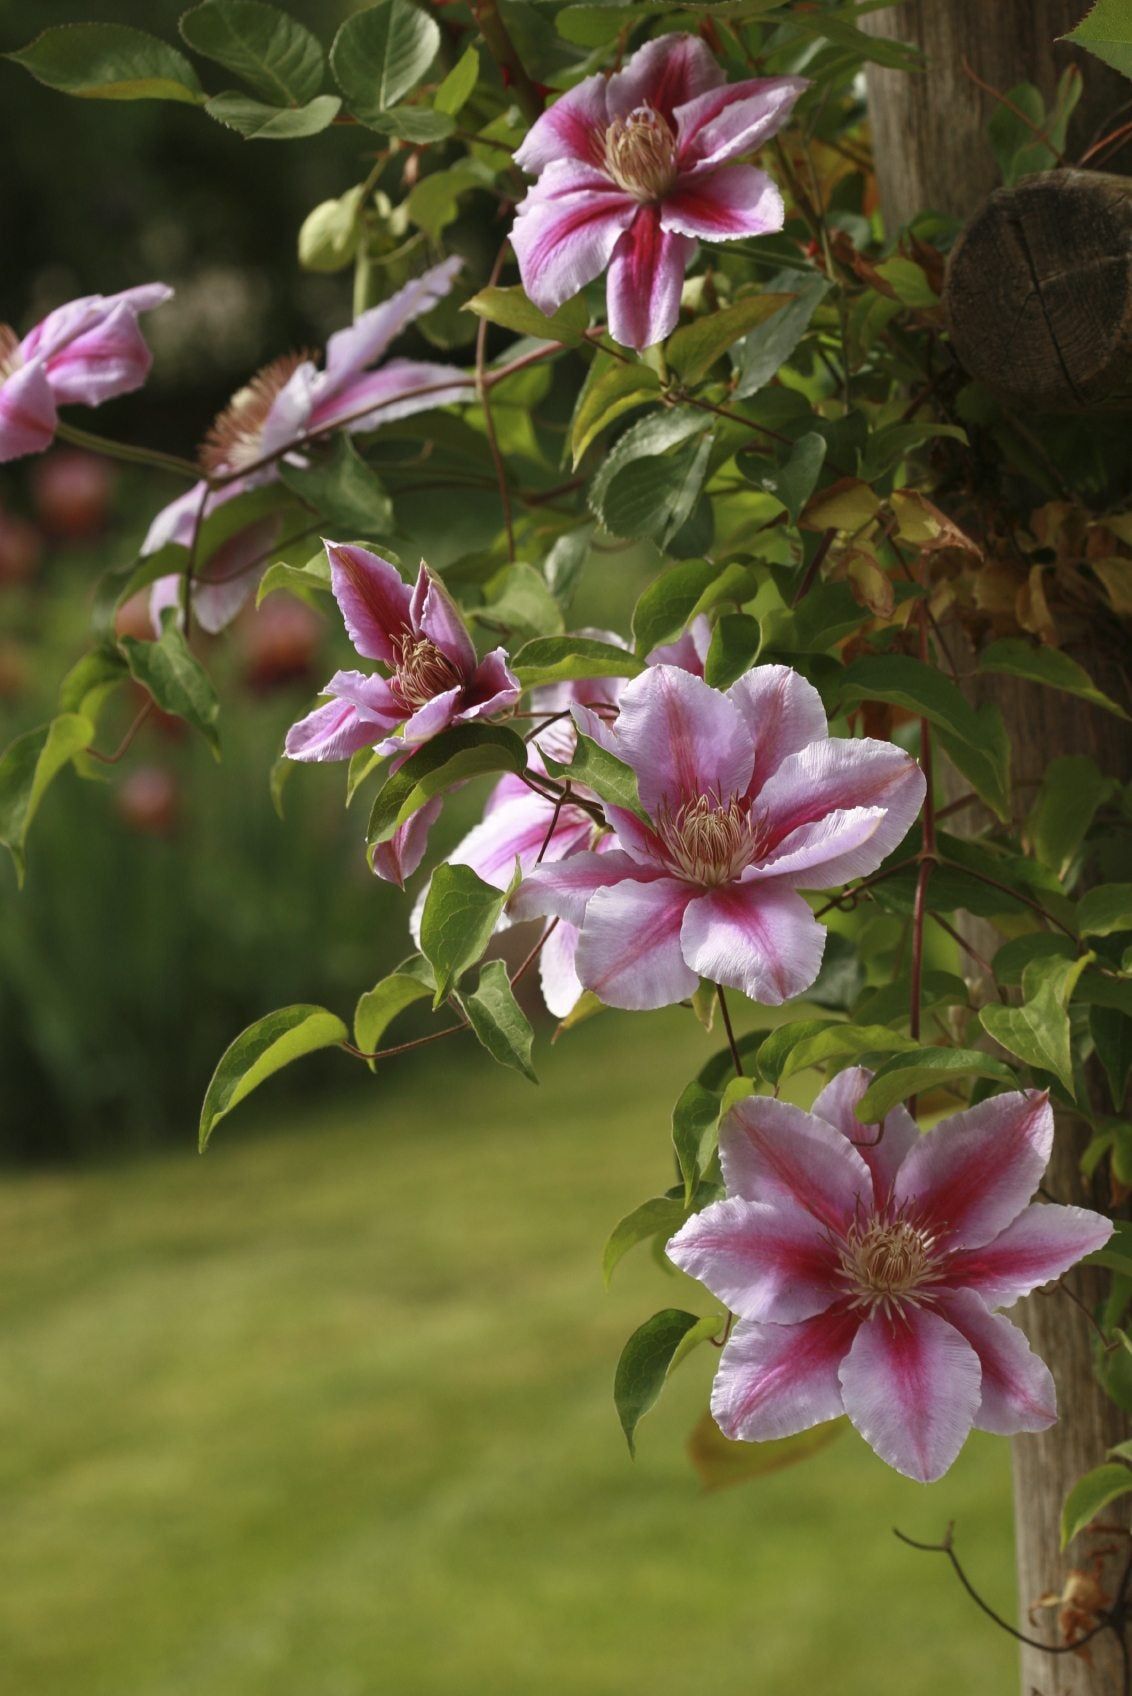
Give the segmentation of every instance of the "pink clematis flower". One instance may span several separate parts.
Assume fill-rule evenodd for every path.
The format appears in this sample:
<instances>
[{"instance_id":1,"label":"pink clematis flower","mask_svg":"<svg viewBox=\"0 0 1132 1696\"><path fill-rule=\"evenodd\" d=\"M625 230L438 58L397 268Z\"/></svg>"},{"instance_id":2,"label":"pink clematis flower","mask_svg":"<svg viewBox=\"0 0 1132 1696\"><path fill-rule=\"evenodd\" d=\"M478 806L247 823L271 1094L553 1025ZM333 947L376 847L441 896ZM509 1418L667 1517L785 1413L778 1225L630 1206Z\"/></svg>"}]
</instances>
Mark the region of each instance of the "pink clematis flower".
<instances>
[{"instance_id":1,"label":"pink clematis flower","mask_svg":"<svg viewBox=\"0 0 1132 1696\"><path fill-rule=\"evenodd\" d=\"M153 359L137 324L138 315L167 301L174 292L164 284L152 283L107 296L94 295L77 299L51 312L21 340L9 326L0 324L0 463L45 450L55 438L58 406L76 404L94 407L116 396L134 391L144 383Z\"/></svg>"},{"instance_id":2,"label":"pink clematis flower","mask_svg":"<svg viewBox=\"0 0 1132 1696\"><path fill-rule=\"evenodd\" d=\"M872 1074L856 1068L843 1072L820 1093L811 1114L772 1098L750 1096L724 1116L718 1144L728 1195L688 1221L666 1246L669 1258L727 1304L740 1318L720 1358L710 1405L721 1430L732 1439L758 1441L791 1435L844 1413L884 1461L915 1480L933 1482L950 1467L972 1427L1004 1435L1044 1429L1057 1419L1053 1379L1019 1330L996 1311L1052 1280L1109 1239L1112 1221L1080 1207L1030 1203L1052 1150L1053 1119L1046 1094L1030 1091L1000 1095L941 1121L922 1137L903 1107L887 1114L881 1135L854 1115Z\"/></svg>"},{"instance_id":3,"label":"pink clematis flower","mask_svg":"<svg viewBox=\"0 0 1132 1696\"><path fill-rule=\"evenodd\" d=\"M801 994L816 980L826 935L797 888L827 888L872 871L902 839L921 806L925 785L918 765L904 750L876 740L829 739L825 713L816 690L787 666L756 666L724 693L670 664L650 668L623 689L614 725L579 707L573 713L577 727L633 769L646 820L609 803L603 808L617 845L603 854L577 853L560 865L535 867L512 899L514 917L555 914L581 929L576 961L579 981L609 1005L641 1011L690 997L701 978L740 989L754 1000L773 1006Z\"/></svg>"},{"instance_id":4,"label":"pink clematis flower","mask_svg":"<svg viewBox=\"0 0 1132 1696\"><path fill-rule=\"evenodd\" d=\"M412 280L388 300L362 314L352 325L330 337L321 371L307 353L284 356L263 367L234 397L209 430L200 457L206 473L232 478L208 494L203 483L196 484L156 514L140 550L145 557L170 543L189 548L201 509L206 517L236 495L277 478L277 465L259 463L282 450L341 427L355 434L464 398L472 381L454 366L398 357L377 365L395 337L449 294L463 261L454 256ZM252 593L268 552L279 538L279 518L271 516L248 523L223 545L194 584L194 613L202 628L214 634L228 624ZM175 575L157 580L151 592L151 616L158 631L162 610L177 603L180 579Z\"/></svg>"},{"instance_id":5,"label":"pink clematis flower","mask_svg":"<svg viewBox=\"0 0 1132 1696\"><path fill-rule=\"evenodd\" d=\"M619 343L639 350L663 340L676 325L685 270L698 239L713 241L760 235L783 228L783 197L765 172L735 160L759 147L782 126L808 82L791 76L727 84L723 71L701 39L671 33L644 45L617 74L585 78L537 120L515 155L515 162L538 179L520 206L511 238L526 293L548 315L608 267L607 304L610 335Z\"/></svg>"}]
</instances>

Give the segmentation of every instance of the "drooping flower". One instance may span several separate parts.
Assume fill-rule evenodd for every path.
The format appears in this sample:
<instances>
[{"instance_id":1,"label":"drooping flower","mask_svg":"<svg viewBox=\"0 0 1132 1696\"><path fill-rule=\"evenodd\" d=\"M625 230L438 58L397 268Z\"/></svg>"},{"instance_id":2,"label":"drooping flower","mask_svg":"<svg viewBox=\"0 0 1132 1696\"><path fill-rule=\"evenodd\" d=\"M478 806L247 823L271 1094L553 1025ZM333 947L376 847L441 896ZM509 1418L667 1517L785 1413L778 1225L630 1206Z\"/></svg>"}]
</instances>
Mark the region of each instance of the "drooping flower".
<instances>
[{"instance_id":1,"label":"drooping flower","mask_svg":"<svg viewBox=\"0 0 1132 1696\"><path fill-rule=\"evenodd\" d=\"M618 73L587 77L537 119L515 156L516 163L538 179L520 206L511 238L526 293L548 315L608 267L607 302L610 335L621 344L640 349L664 339L676 324L685 270L697 242L755 236L782 229L785 214L781 195L767 173L736 159L755 150L782 126L807 82L791 76L730 83L703 41L687 35L670 34L645 44Z\"/></svg>"},{"instance_id":2,"label":"drooping flower","mask_svg":"<svg viewBox=\"0 0 1132 1696\"><path fill-rule=\"evenodd\" d=\"M188 549L200 515L207 516L236 495L278 477L277 463L261 464L265 458L340 427L354 434L459 400L469 392L469 378L455 367L416 359L394 358L377 365L395 337L448 294L463 263L455 256L410 281L390 299L364 312L351 326L330 336L322 370L309 354L288 355L270 362L239 391L212 424L199 456L205 472L233 478L209 493L203 483L196 484L156 514L142 545L143 557L171 543ZM228 624L250 595L280 529L278 517L269 515L244 525L218 551L193 583L194 613L202 628L214 634ZM151 615L158 630L163 609L177 602L180 580L173 576L156 580L151 593Z\"/></svg>"},{"instance_id":3,"label":"drooping flower","mask_svg":"<svg viewBox=\"0 0 1132 1696\"><path fill-rule=\"evenodd\" d=\"M95 295L79 298L51 312L22 339L8 325L0 325L0 462L44 451L54 439L60 406L79 404L92 407L141 387L149 372L153 358L137 324L138 315L164 303L174 292L162 283L138 286L110 296Z\"/></svg>"},{"instance_id":4,"label":"drooping flower","mask_svg":"<svg viewBox=\"0 0 1132 1696\"><path fill-rule=\"evenodd\" d=\"M650 668L623 688L614 724L576 706L577 727L633 769L646 820L619 806L603 808L618 845L609 853L577 853L560 865L535 867L511 901L514 917L555 914L581 929L576 961L579 981L609 1005L638 1010L661 1007L692 995L701 978L740 989L754 1000L773 1006L799 995L815 982L826 933L797 889L825 889L874 870L905 835L923 800L924 776L909 754L890 744L867 739L829 739L825 712L816 690L787 666L756 666L724 693L671 664Z\"/></svg>"},{"instance_id":5,"label":"drooping flower","mask_svg":"<svg viewBox=\"0 0 1132 1696\"><path fill-rule=\"evenodd\" d=\"M728 1195L689 1220L667 1245L668 1257L725 1302L739 1320L720 1358L712 1395L712 1414L728 1438L757 1441L790 1435L844 1413L884 1461L915 1480L933 1482L950 1467L972 1427L1005 1435L1047 1428L1057 1418L1053 1379L1016 1327L996 1311L1052 1280L1109 1239L1112 1221L1083 1208L1031 1202L1052 1150L1053 1116L1044 1092L1004 1093L939 1122L922 1137L904 1108L891 1110L882 1127L861 1125L854 1113L872 1074L854 1067L823 1089L810 1114L771 1097L749 1097L726 1114L720 1128L720 1156Z\"/></svg>"}]
</instances>

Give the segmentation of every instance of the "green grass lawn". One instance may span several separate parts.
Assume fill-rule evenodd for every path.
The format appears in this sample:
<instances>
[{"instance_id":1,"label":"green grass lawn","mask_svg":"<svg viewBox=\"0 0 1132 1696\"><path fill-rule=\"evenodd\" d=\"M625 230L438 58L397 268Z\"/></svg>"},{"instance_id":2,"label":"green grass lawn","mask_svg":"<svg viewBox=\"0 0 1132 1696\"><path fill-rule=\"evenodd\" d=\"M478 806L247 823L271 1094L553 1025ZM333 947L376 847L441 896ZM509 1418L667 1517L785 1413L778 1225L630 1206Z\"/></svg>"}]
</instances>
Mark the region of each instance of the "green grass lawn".
<instances>
[{"instance_id":1,"label":"green grass lawn","mask_svg":"<svg viewBox=\"0 0 1132 1696\"><path fill-rule=\"evenodd\" d=\"M623 1263L607 1296L597 1267L604 1235L622 1212L670 1181L668 1110L712 1040L678 1012L632 1020L606 1015L544 1052L540 1090L453 1043L324 1111L288 1116L285 1079L221 1126L205 1159L188 1152L114 1169L9 1179L0 1206L0 1503L0 1625L6 1689L20 1696L690 1696L709 1691L777 1696L998 1695L1013 1687L1013 1648L964 1598L942 1560L902 1548L890 1527L935 1539L952 1517L973 1577L1000 1608L1012 1608L1007 1444L976 1436L942 1484L924 1490L890 1472L850 1433L803 1465L732 1490L703 1494L684 1456L684 1438L703 1407L715 1351L691 1356L639 1432L638 1459L630 1463L611 1405L613 1363L628 1331L663 1305L710 1306L699 1287L665 1276L642 1248Z\"/></svg>"}]
</instances>

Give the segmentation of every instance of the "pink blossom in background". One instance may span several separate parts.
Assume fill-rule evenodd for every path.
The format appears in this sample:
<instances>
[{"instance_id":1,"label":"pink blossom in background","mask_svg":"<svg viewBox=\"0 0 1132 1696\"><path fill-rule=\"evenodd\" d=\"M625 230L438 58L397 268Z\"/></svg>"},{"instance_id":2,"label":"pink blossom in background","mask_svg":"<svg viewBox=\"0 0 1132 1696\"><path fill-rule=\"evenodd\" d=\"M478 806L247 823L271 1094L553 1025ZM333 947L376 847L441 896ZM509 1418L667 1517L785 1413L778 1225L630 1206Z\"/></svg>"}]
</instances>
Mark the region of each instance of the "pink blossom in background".
<instances>
[{"instance_id":1,"label":"pink blossom in background","mask_svg":"<svg viewBox=\"0 0 1132 1696\"><path fill-rule=\"evenodd\" d=\"M614 724L579 706L572 712L579 729L632 768L647 822L619 806L603 807L616 844L603 854L579 852L560 864L535 867L510 903L513 917L555 915L580 929L576 960L579 982L609 1005L640 1011L689 998L702 978L739 989L756 1001L773 1006L801 994L816 980L826 935L797 888L824 889L873 871L907 833L924 799L924 777L913 758L895 745L868 739L829 739L825 712L816 690L788 666L759 665L722 693L691 673L662 663L625 685Z\"/></svg>"},{"instance_id":2,"label":"pink blossom in background","mask_svg":"<svg viewBox=\"0 0 1132 1696\"><path fill-rule=\"evenodd\" d=\"M410 281L390 299L360 315L352 325L330 337L321 371L308 354L287 355L266 365L235 396L210 429L200 456L205 471L215 475L243 474L209 493L204 483L196 484L156 514L141 548L144 557L172 543L188 550L202 506L205 517L242 492L278 478L277 466L258 463L288 447L340 427L354 434L465 398L472 384L456 367L414 359L395 358L378 365L394 338L448 295L464 262L455 256ZM194 614L203 629L214 634L226 626L249 598L267 562L264 556L280 539L280 519L268 516L241 528L212 558L193 586ZM158 579L152 590L151 610L156 630L163 610L179 602L179 576Z\"/></svg>"},{"instance_id":3,"label":"pink blossom in background","mask_svg":"<svg viewBox=\"0 0 1132 1696\"><path fill-rule=\"evenodd\" d=\"M606 269L609 332L616 341L639 350L665 339L677 322L684 274L697 242L757 236L783 228L783 197L766 172L735 160L759 147L782 127L808 82L791 76L730 83L704 42L688 35L670 33L644 45L613 75L588 77L568 92L537 120L515 155L515 162L538 179L520 205L511 237L525 291L549 315Z\"/></svg>"},{"instance_id":4,"label":"pink blossom in background","mask_svg":"<svg viewBox=\"0 0 1132 1696\"><path fill-rule=\"evenodd\" d=\"M164 284L154 282L107 296L95 295L79 298L51 312L21 340L9 326L0 324L0 462L44 451L55 438L59 405L99 406L108 399L136 390L145 382L153 359L137 323L138 315L165 303L174 292Z\"/></svg>"},{"instance_id":5,"label":"pink blossom in background","mask_svg":"<svg viewBox=\"0 0 1132 1696\"><path fill-rule=\"evenodd\" d=\"M819 1095L810 1114L771 1097L752 1096L736 1105L721 1122L719 1146L728 1195L689 1220L667 1245L668 1257L726 1304L739 1320L720 1357L711 1409L725 1436L754 1441L785 1437L845 1413L878 1455L898 1471L926 1483L948 1470L972 1427L1005 1435L1045 1429L1057 1418L1053 1379L1018 1328L998 1313L1108 1241L1113 1222L1080 1207L1031 1203L1052 1150L1053 1118L1046 1093L1005 1093L941 1121L922 1137L903 1107L889 1112L882 1130L859 1123L854 1112L872 1076L856 1067L839 1074Z\"/></svg>"}]
</instances>

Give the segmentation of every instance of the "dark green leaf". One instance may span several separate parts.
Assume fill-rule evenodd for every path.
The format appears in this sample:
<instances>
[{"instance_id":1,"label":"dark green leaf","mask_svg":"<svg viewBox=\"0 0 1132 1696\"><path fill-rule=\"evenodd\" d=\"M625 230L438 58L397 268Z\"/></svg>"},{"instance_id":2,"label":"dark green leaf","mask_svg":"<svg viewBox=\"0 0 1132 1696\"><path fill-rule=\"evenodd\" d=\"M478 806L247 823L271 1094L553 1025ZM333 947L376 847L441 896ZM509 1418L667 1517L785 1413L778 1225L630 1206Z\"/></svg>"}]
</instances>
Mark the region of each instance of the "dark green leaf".
<instances>
[{"instance_id":1,"label":"dark green leaf","mask_svg":"<svg viewBox=\"0 0 1132 1696\"><path fill-rule=\"evenodd\" d=\"M525 689L566 681L575 681L608 676L634 677L644 669L642 661L629 651L597 639L578 635L535 637L514 655L511 666Z\"/></svg>"},{"instance_id":2,"label":"dark green leaf","mask_svg":"<svg viewBox=\"0 0 1132 1696\"><path fill-rule=\"evenodd\" d=\"M43 727L28 732L11 743L0 759L0 840L12 855L18 883L23 883L27 834L46 789L61 769L92 744L96 727L90 718L80 713L65 712Z\"/></svg>"},{"instance_id":3,"label":"dark green leaf","mask_svg":"<svg viewBox=\"0 0 1132 1696\"><path fill-rule=\"evenodd\" d=\"M689 560L671 567L655 579L643 592L637 602L632 617L633 636L638 654L645 656L655 647L671 640L682 632L702 597L720 574L718 563L702 560Z\"/></svg>"},{"instance_id":4,"label":"dark green leaf","mask_svg":"<svg viewBox=\"0 0 1132 1696\"><path fill-rule=\"evenodd\" d=\"M723 613L716 622L705 663L705 680L714 688L725 690L749 669L755 663L761 644L761 630L757 619L745 613Z\"/></svg>"},{"instance_id":5,"label":"dark green leaf","mask_svg":"<svg viewBox=\"0 0 1132 1696\"><path fill-rule=\"evenodd\" d=\"M980 656L980 669L984 672L1020 677L1078 697L1123 719L1128 719L1129 715L1123 707L1099 690L1083 668L1068 655L1057 649L1034 645L1022 638L1005 638L991 643Z\"/></svg>"},{"instance_id":6,"label":"dark green leaf","mask_svg":"<svg viewBox=\"0 0 1132 1696\"><path fill-rule=\"evenodd\" d=\"M1132 78L1132 19L1125 0L1095 0L1095 4L1079 24L1062 38L1084 48L1127 77Z\"/></svg>"},{"instance_id":7,"label":"dark green leaf","mask_svg":"<svg viewBox=\"0 0 1132 1696\"><path fill-rule=\"evenodd\" d=\"M869 1088L856 1107L857 1116L863 1124L878 1123L894 1105L923 1090L953 1084L961 1077L974 1076L1001 1083L1010 1088L1018 1088L1017 1076L1007 1065L979 1051L956 1048L923 1047L917 1054L899 1054L879 1067Z\"/></svg>"},{"instance_id":8,"label":"dark green leaf","mask_svg":"<svg viewBox=\"0 0 1132 1696\"><path fill-rule=\"evenodd\" d=\"M883 427L870 436L861 469L862 477L867 481L878 481L915 450L929 440L945 437L967 443L967 433L963 428L934 421L926 421L921 423L894 424Z\"/></svg>"},{"instance_id":9,"label":"dark green leaf","mask_svg":"<svg viewBox=\"0 0 1132 1696\"><path fill-rule=\"evenodd\" d=\"M374 537L388 534L392 525L392 506L381 480L361 457L347 434L340 432L332 438L329 447L312 456L308 464L299 466L280 461L278 470L284 484L317 511L323 522L344 534Z\"/></svg>"},{"instance_id":10,"label":"dark green leaf","mask_svg":"<svg viewBox=\"0 0 1132 1696\"><path fill-rule=\"evenodd\" d=\"M1077 1480L1066 1497L1061 1514L1061 1546L1064 1550L1071 1540L1088 1526L1112 1502L1132 1492L1132 1468L1120 1462L1110 1462L1093 1469Z\"/></svg>"},{"instance_id":11,"label":"dark green leaf","mask_svg":"<svg viewBox=\"0 0 1132 1696\"><path fill-rule=\"evenodd\" d=\"M826 455L827 445L824 438L815 432L807 432L786 453L786 458L780 463L768 469L761 460L750 472L751 480L785 507L792 523L796 523L802 510L812 495Z\"/></svg>"},{"instance_id":12,"label":"dark green leaf","mask_svg":"<svg viewBox=\"0 0 1132 1696\"><path fill-rule=\"evenodd\" d=\"M579 732L572 761L566 765L544 754L547 769L554 778L570 778L592 790L602 801L629 811L647 822L640 800L636 775L632 768L584 734Z\"/></svg>"},{"instance_id":13,"label":"dark green leaf","mask_svg":"<svg viewBox=\"0 0 1132 1696\"><path fill-rule=\"evenodd\" d=\"M431 798L472 777L525 770L528 752L522 738L502 725L470 724L453 727L437 736L415 752L388 780L373 803L367 835L370 844L388 841L403 824Z\"/></svg>"},{"instance_id":14,"label":"dark green leaf","mask_svg":"<svg viewBox=\"0 0 1132 1696\"><path fill-rule=\"evenodd\" d=\"M532 1063L533 1030L517 1002L503 961L495 960L485 964L481 970L477 987L472 994L458 996L459 1003L479 1040L497 1062L517 1070L532 1083L539 1082Z\"/></svg>"},{"instance_id":15,"label":"dark green leaf","mask_svg":"<svg viewBox=\"0 0 1132 1696\"><path fill-rule=\"evenodd\" d=\"M1132 1019L1120 1011L1093 1005L1089 1012L1089 1026L1097 1057L1105 1072L1112 1104L1116 1111L1122 1111L1132 1071Z\"/></svg>"},{"instance_id":16,"label":"dark green leaf","mask_svg":"<svg viewBox=\"0 0 1132 1696\"><path fill-rule=\"evenodd\" d=\"M507 567L492 583L493 594L483 612L493 627L504 625L511 636L535 638L556 635L562 631L564 622L561 609L542 575L529 564L518 562Z\"/></svg>"},{"instance_id":17,"label":"dark green leaf","mask_svg":"<svg viewBox=\"0 0 1132 1696\"><path fill-rule=\"evenodd\" d=\"M119 644L131 674L148 692L162 711L185 720L204 735L215 755L219 758L219 738L216 726L220 703L206 671L190 650L184 636L171 617L167 617L161 636L154 641L141 641L132 637L123 637Z\"/></svg>"},{"instance_id":18,"label":"dark green leaf","mask_svg":"<svg viewBox=\"0 0 1132 1696\"><path fill-rule=\"evenodd\" d=\"M394 106L424 77L439 47L441 38L438 23L410 0L379 0L378 4L347 18L338 31L331 49L330 62L335 77L353 114L364 122Z\"/></svg>"},{"instance_id":19,"label":"dark green leaf","mask_svg":"<svg viewBox=\"0 0 1132 1696\"><path fill-rule=\"evenodd\" d=\"M1078 907L1078 925L1082 934L1105 935L1132 930L1132 884L1114 884L1101 885L1090 890L1082 897Z\"/></svg>"},{"instance_id":20,"label":"dark green leaf","mask_svg":"<svg viewBox=\"0 0 1132 1696\"><path fill-rule=\"evenodd\" d=\"M7 56L48 87L77 97L120 100L159 99L195 104L205 99L193 65L176 49L156 37L132 27L111 23L75 23L46 30L26 47Z\"/></svg>"},{"instance_id":21,"label":"dark green leaf","mask_svg":"<svg viewBox=\"0 0 1132 1696\"><path fill-rule=\"evenodd\" d=\"M823 277L815 273L802 279L787 278L786 283L796 297L792 302L776 312L769 320L745 336L731 356L739 374L734 396L739 399L752 395L773 379L801 340L817 307L829 289L830 283ZM782 276L770 280L772 290L783 282Z\"/></svg>"},{"instance_id":22,"label":"dark green leaf","mask_svg":"<svg viewBox=\"0 0 1132 1696\"><path fill-rule=\"evenodd\" d=\"M716 1091L707 1089L697 1080L693 1080L682 1092L675 1105L672 1117L672 1141L685 1187L684 1206L690 1206L695 1187L714 1150L716 1130L720 1111L720 1096Z\"/></svg>"},{"instance_id":23,"label":"dark green leaf","mask_svg":"<svg viewBox=\"0 0 1132 1696\"><path fill-rule=\"evenodd\" d=\"M316 37L300 22L261 0L205 0L180 17L179 30L188 46L243 79L256 93L273 106L299 107L313 100L320 91L324 70L324 54Z\"/></svg>"},{"instance_id":24,"label":"dark green leaf","mask_svg":"<svg viewBox=\"0 0 1132 1696\"><path fill-rule=\"evenodd\" d=\"M706 477L713 439L712 431L708 430L682 443L670 453L637 457L617 470L611 478L603 496L600 515L604 527L615 536L653 538L662 546L669 542L690 515L700 495Z\"/></svg>"},{"instance_id":25,"label":"dark green leaf","mask_svg":"<svg viewBox=\"0 0 1132 1696\"><path fill-rule=\"evenodd\" d=\"M481 958L494 932L507 897L507 891L486 883L468 866L442 863L433 874L421 917L420 948L436 975L434 1006L440 1007L464 971Z\"/></svg>"},{"instance_id":26,"label":"dark green leaf","mask_svg":"<svg viewBox=\"0 0 1132 1696\"><path fill-rule=\"evenodd\" d=\"M620 1356L615 1374L614 1400L631 1455L635 1455L635 1430L640 1420L652 1407L658 1398L678 1348L687 1335L705 1322L693 1314L674 1309L666 1309L654 1315L628 1339ZM718 1318L710 1319L708 1334L712 1334L720 1327ZM1132 1471L1128 1475L1132 1484Z\"/></svg>"},{"instance_id":27,"label":"dark green leaf","mask_svg":"<svg viewBox=\"0 0 1132 1696\"><path fill-rule=\"evenodd\" d=\"M1003 1047L1029 1065L1054 1073L1070 1095L1074 1095L1069 1017L1055 984L1044 978L1021 1007L990 1005L982 1009L979 1016L984 1029ZM1044 962L1038 961L1029 970L1064 966L1066 962L1056 961Z\"/></svg>"},{"instance_id":28,"label":"dark green leaf","mask_svg":"<svg viewBox=\"0 0 1132 1696\"><path fill-rule=\"evenodd\" d=\"M236 92L224 92L208 100L205 105L207 114L249 140L288 140L301 139L321 132L331 124L340 110L341 102L337 96L323 95L300 107L275 107Z\"/></svg>"},{"instance_id":29,"label":"dark green leaf","mask_svg":"<svg viewBox=\"0 0 1132 1696\"><path fill-rule=\"evenodd\" d=\"M349 1034L342 1020L322 1006L300 1004L281 1009L256 1021L237 1037L221 1058L207 1090L200 1118L199 1147L204 1152L215 1125L264 1081L288 1063L318 1050L345 1042Z\"/></svg>"},{"instance_id":30,"label":"dark green leaf","mask_svg":"<svg viewBox=\"0 0 1132 1696\"><path fill-rule=\"evenodd\" d=\"M475 45L466 48L462 56L444 78L436 89L434 104L438 112L455 117L474 91L479 76L479 55Z\"/></svg>"},{"instance_id":31,"label":"dark green leaf","mask_svg":"<svg viewBox=\"0 0 1132 1696\"><path fill-rule=\"evenodd\" d=\"M570 440L573 464L575 469L589 445L600 432L628 410L656 399L660 388L659 378L652 368L644 364L608 363L598 357L580 395L572 423Z\"/></svg>"},{"instance_id":32,"label":"dark green leaf","mask_svg":"<svg viewBox=\"0 0 1132 1696\"><path fill-rule=\"evenodd\" d=\"M1041 785L1027 821L1027 831L1038 858L1061 877L1067 873L1100 805L1109 799L1117 787L1114 781L1103 776L1093 760L1083 755L1054 758L1046 764Z\"/></svg>"}]
</instances>

